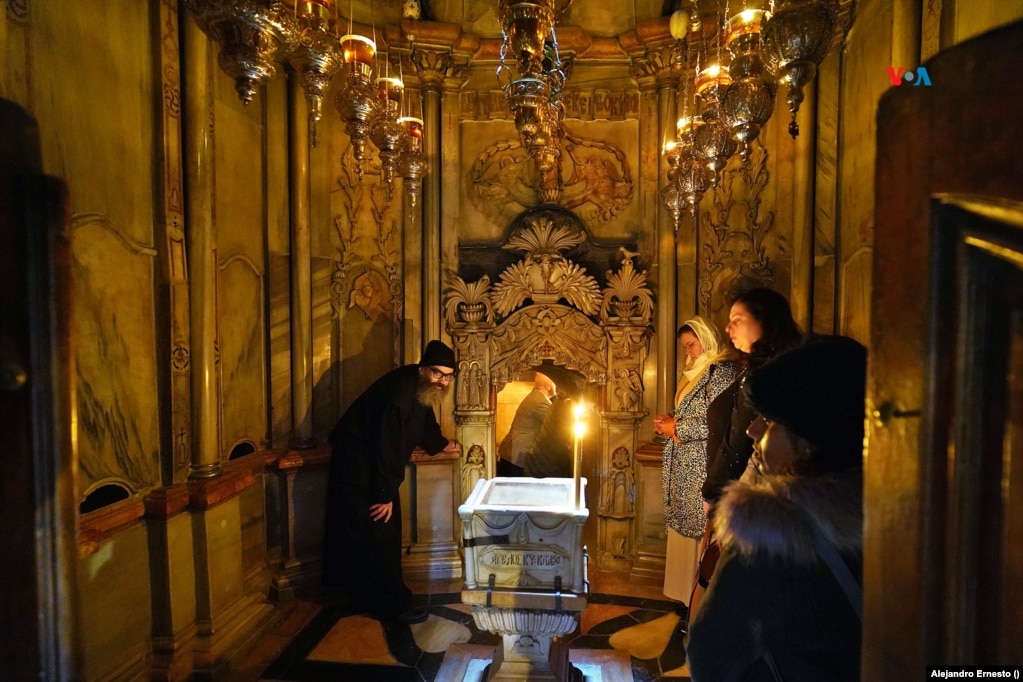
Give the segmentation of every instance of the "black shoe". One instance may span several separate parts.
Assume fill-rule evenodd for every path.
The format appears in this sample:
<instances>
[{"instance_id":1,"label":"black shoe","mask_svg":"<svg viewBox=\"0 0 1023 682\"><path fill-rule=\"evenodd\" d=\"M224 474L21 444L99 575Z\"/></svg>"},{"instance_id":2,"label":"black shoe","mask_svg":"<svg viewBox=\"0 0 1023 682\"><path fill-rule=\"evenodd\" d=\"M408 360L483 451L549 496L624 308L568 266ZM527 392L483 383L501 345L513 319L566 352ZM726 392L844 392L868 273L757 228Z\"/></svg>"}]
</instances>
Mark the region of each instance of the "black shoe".
<instances>
[{"instance_id":1,"label":"black shoe","mask_svg":"<svg viewBox=\"0 0 1023 682\"><path fill-rule=\"evenodd\" d=\"M421 658L423 653L416 643L408 624L396 619L381 621L388 650L396 660L406 666L415 667Z\"/></svg>"},{"instance_id":2,"label":"black shoe","mask_svg":"<svg viewBox=\"0 0 1023 682\"><path fill-rule=\"evenodd\" d=\"M428 611L422 607L411 607L397 615L397 620L407 624L414 624L421 623L427 620L429 616Z\"/></svg>"}]
</instances>

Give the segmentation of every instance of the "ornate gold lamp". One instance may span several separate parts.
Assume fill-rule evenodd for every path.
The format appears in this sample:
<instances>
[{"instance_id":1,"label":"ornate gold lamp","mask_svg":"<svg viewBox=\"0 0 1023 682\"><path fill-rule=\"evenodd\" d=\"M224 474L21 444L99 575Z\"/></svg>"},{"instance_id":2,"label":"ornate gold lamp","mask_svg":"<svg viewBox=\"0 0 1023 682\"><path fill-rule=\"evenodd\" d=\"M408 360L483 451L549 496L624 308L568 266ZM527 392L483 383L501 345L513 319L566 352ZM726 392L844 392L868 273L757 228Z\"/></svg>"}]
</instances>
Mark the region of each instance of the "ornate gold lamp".
<instances>
[{"instance_id":1,"label":"ornate gold lamp","mask_svg":"<svg viewBox=\"0 0 1023 682\"><path fill-rule=\"evenodd\" d=\"M795 117L804 98L803 87L815 77L817 68L831 47L836 21L836 11L833 5L815 0L789 0L770 18L763 31L761 51L766 69L779 84L787 86L787 101L791 115L789 133L794 138L799 134L799 128Z\"/></svg>"},{"instance_id":2,"label":"ornate gold lamp","mask_svg":"<svg viewBox=\"0 0 1023 682\"><path fill-rule=\"evenodd\" d=\"M186 6L202 31L219 45L218 62L221 69L234 79L236 91L244 104L250 104L257 88L276 73L275 62L285 59L298 46L299 28L293 11L277 0L186 0Z\"/></svg>"},{"instance_id":3,"label":"ornate gold lamp","mask_svg":"<svg viewBox=\"0 0 1023 682\"><path fill-rule=\"evenodd\" d=\"M343 36L340 41L343 57L343 69L344 84L335 97L335 107L346 126L346 131L350 138L356 163L356 172L359 182L363 178L366 153L365 142L376 111L376 96L371 81L376 48L375 41L364 36L349 33Z\"/></svg>"},{"instance_id":4,"label":"ornate gold lamp","mask_svg":"<svg viewBox=\"0 0 1023 682\"><path fill-rule=\"evenodd\" d=\"M729 19L726 26L726 43L733 56L729 71L732 82L723 92L718 110L721 118L738 142L744 164L748 162L752 141L757 138L763 124L768 121L773 111L776 85L765 77L764 65L760 53L760 38L763 25L769 16L767 11L756 9L747 9Z\"/></svg>"},{"instance_id":5,"label":"ornate gold lamp","mask_svg":"<svg viewBox=\"0 0 1023 682\"><path fill-rule=\"evenodd\" d=\"M716 187L721 174L729 159L736 151L737 145L728 128L720 118L718 111L720 93L732 82L727 69L717 62L699 71L696 78L696 93L704 102L702 117L703 123L695 132L693 146L696 156L703 161L711 172L711 185Z\"/></svg>"},{"instance_id":6,"label":"ornate gold lamp","mask_svg":"<svg viewBox=\"0 0 1023 682\"><path fill-rule=\"evenodd\" d=\"M398 157L398 170L403 178L406 193L410 200L410 204L414 207L421 192L423 178L430 168L424 154L423 145L424 130L422 118L412 117L401 117L399 122L406 132L405 145Z\"/></svg>"},{"instance_id":7,"label":"ornate gold lamp","mask_svg":"<svg viewBox=\"0 0 1023 682\"><path fill-rule=\"evenodd\" d=\"M672 217L674 228L677 235L682 213L686 205L686 198L680 190L677 182L679 171L679 165L682 159L682 149L678 142L673 141L665 144L664 156L669 168L667 172L668 183L659 190L659 197L662 205Z\"/></svg>"},{"instance_id":8,"label":"ornate gold lamp","mask_svg":"<svg viewBox=\"0 0 1023 682\"><path fill-rule=\"evenodd\" d=\"M501 64L497 70L498 81L503 90L522 142L536 166L539 177L537 190L543 202L555 202L560 195L561 188L560 169L561 145L565 135L563 127L564 109L559 97L566 77L563 69L554 28L556 21L572 5L570 0L557 9L554 0L500 0L499 10L504 40L501 47ZM515 78L506 62L514 57L518 74Z\"/></svg>"},{"instance_id":9,"label":"ornate gold lamp","mask_svg":"<svg viewBox=\"0 0 1023 682\"><path fill-rule=\"evenodd\" d=\"M310 142L313 147L317 145L317 123L321 120L323 100L334 76L343 63L343 56L336 32L336 12L330 0L295 0L295 13L299 29L298 44L288 57L288 61L297 73L309 103Z\"/></svg>"},{"instance_id":10,"label":"ornate gold lamp","mask_svg":"<svg viewBox=\"0 0 1023 682\"><path fill-rule=\"evenodd\" d=\"M401 79L392 77L377 78L377 100L378 110L370 128L369 136L379 153L383 179L386 185L386 194L389 202L393 195L393 183L396 173L398 156L406 142L405 138L407 134L405 127L399 121L404 85Z\"/></svg>"}]
</instances>

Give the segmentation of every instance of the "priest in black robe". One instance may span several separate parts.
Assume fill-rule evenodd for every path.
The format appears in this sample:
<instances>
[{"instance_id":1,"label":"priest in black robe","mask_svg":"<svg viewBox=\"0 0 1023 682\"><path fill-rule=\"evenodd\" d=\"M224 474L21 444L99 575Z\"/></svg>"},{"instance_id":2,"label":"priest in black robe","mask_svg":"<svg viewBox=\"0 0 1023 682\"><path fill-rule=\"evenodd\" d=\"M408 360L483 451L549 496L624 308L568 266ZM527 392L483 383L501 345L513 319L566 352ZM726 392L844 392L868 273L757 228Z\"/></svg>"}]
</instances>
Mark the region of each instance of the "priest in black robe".
<instances>
[{"instance_id":1,"label":"priest in black robe","mask_svg":"<svg viewBox=\"0 0 1023 682\"><path fill-rule=\"evenodd\" d=\"M402 518L399 491L408 461L417 445L430 454L461 451L458 443L443 436L433 408L440 406L450 389L457 365L453 351L441 341L429 341L419 363L396 368L373 383L348 409L330 434L332 450L326 508L322 582L326 590L344 589L354 606L381 620L398 620L409 623L420 622L428 618L425 609L413 607L411 591L404 582L401 566Z\"/></svg>"}]
</instances>

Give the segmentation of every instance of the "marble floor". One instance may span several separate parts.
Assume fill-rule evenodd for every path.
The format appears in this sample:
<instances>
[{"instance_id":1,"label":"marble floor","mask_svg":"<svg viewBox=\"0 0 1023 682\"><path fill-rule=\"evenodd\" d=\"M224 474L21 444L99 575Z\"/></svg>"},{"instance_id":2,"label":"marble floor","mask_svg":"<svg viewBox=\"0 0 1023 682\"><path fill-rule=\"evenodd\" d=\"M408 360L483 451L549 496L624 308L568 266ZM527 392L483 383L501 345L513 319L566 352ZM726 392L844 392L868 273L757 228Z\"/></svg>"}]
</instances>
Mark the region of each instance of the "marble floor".
<instances>
[{"instance_id":1,"label":"marble floor","mask_svg":"<svg viewBox=\"0 0 1023 682\"><path fill-rule=\"evenodd\" d=\"M305 602L255 654L273 657L252 680L303 682L351 680L361 682L448 682L440 672L448 650L497 646L499 636L476 629L469 607L460 603L459 581L410 582L418 603L430 612L427 621L412 625L382 623L339 604ZM688 681L677 603L665 600L658 588L631 585L615 574L591 574L591 593L586 610L582 613L579 631L563 640L572 658L596 655L603 651L630 661L634 682ZM247 667L260 666L259 660L250 660Z\"/></svg>"}]
</instances>

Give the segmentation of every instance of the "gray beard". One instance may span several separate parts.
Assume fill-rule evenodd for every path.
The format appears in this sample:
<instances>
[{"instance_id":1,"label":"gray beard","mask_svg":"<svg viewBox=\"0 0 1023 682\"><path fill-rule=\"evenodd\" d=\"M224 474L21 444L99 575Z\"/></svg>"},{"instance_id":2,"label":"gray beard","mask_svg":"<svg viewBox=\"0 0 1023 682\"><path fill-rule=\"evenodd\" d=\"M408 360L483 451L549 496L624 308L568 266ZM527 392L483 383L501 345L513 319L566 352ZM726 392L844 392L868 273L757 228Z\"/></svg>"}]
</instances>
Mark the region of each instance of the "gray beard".
<instances>
[{"instance_id":1,"label":"gray beard","mask_svg":"<svg viewBox=\"0 0 1023 682\"><path fill-rule=\"evenodd\" d=\"M439 391L432 388L429 380L421 379L417 388L416 396L419 403L425 406L430 407L436 410L439 409L450 391L450 384Z\"/></svg>"}]
</instances>

